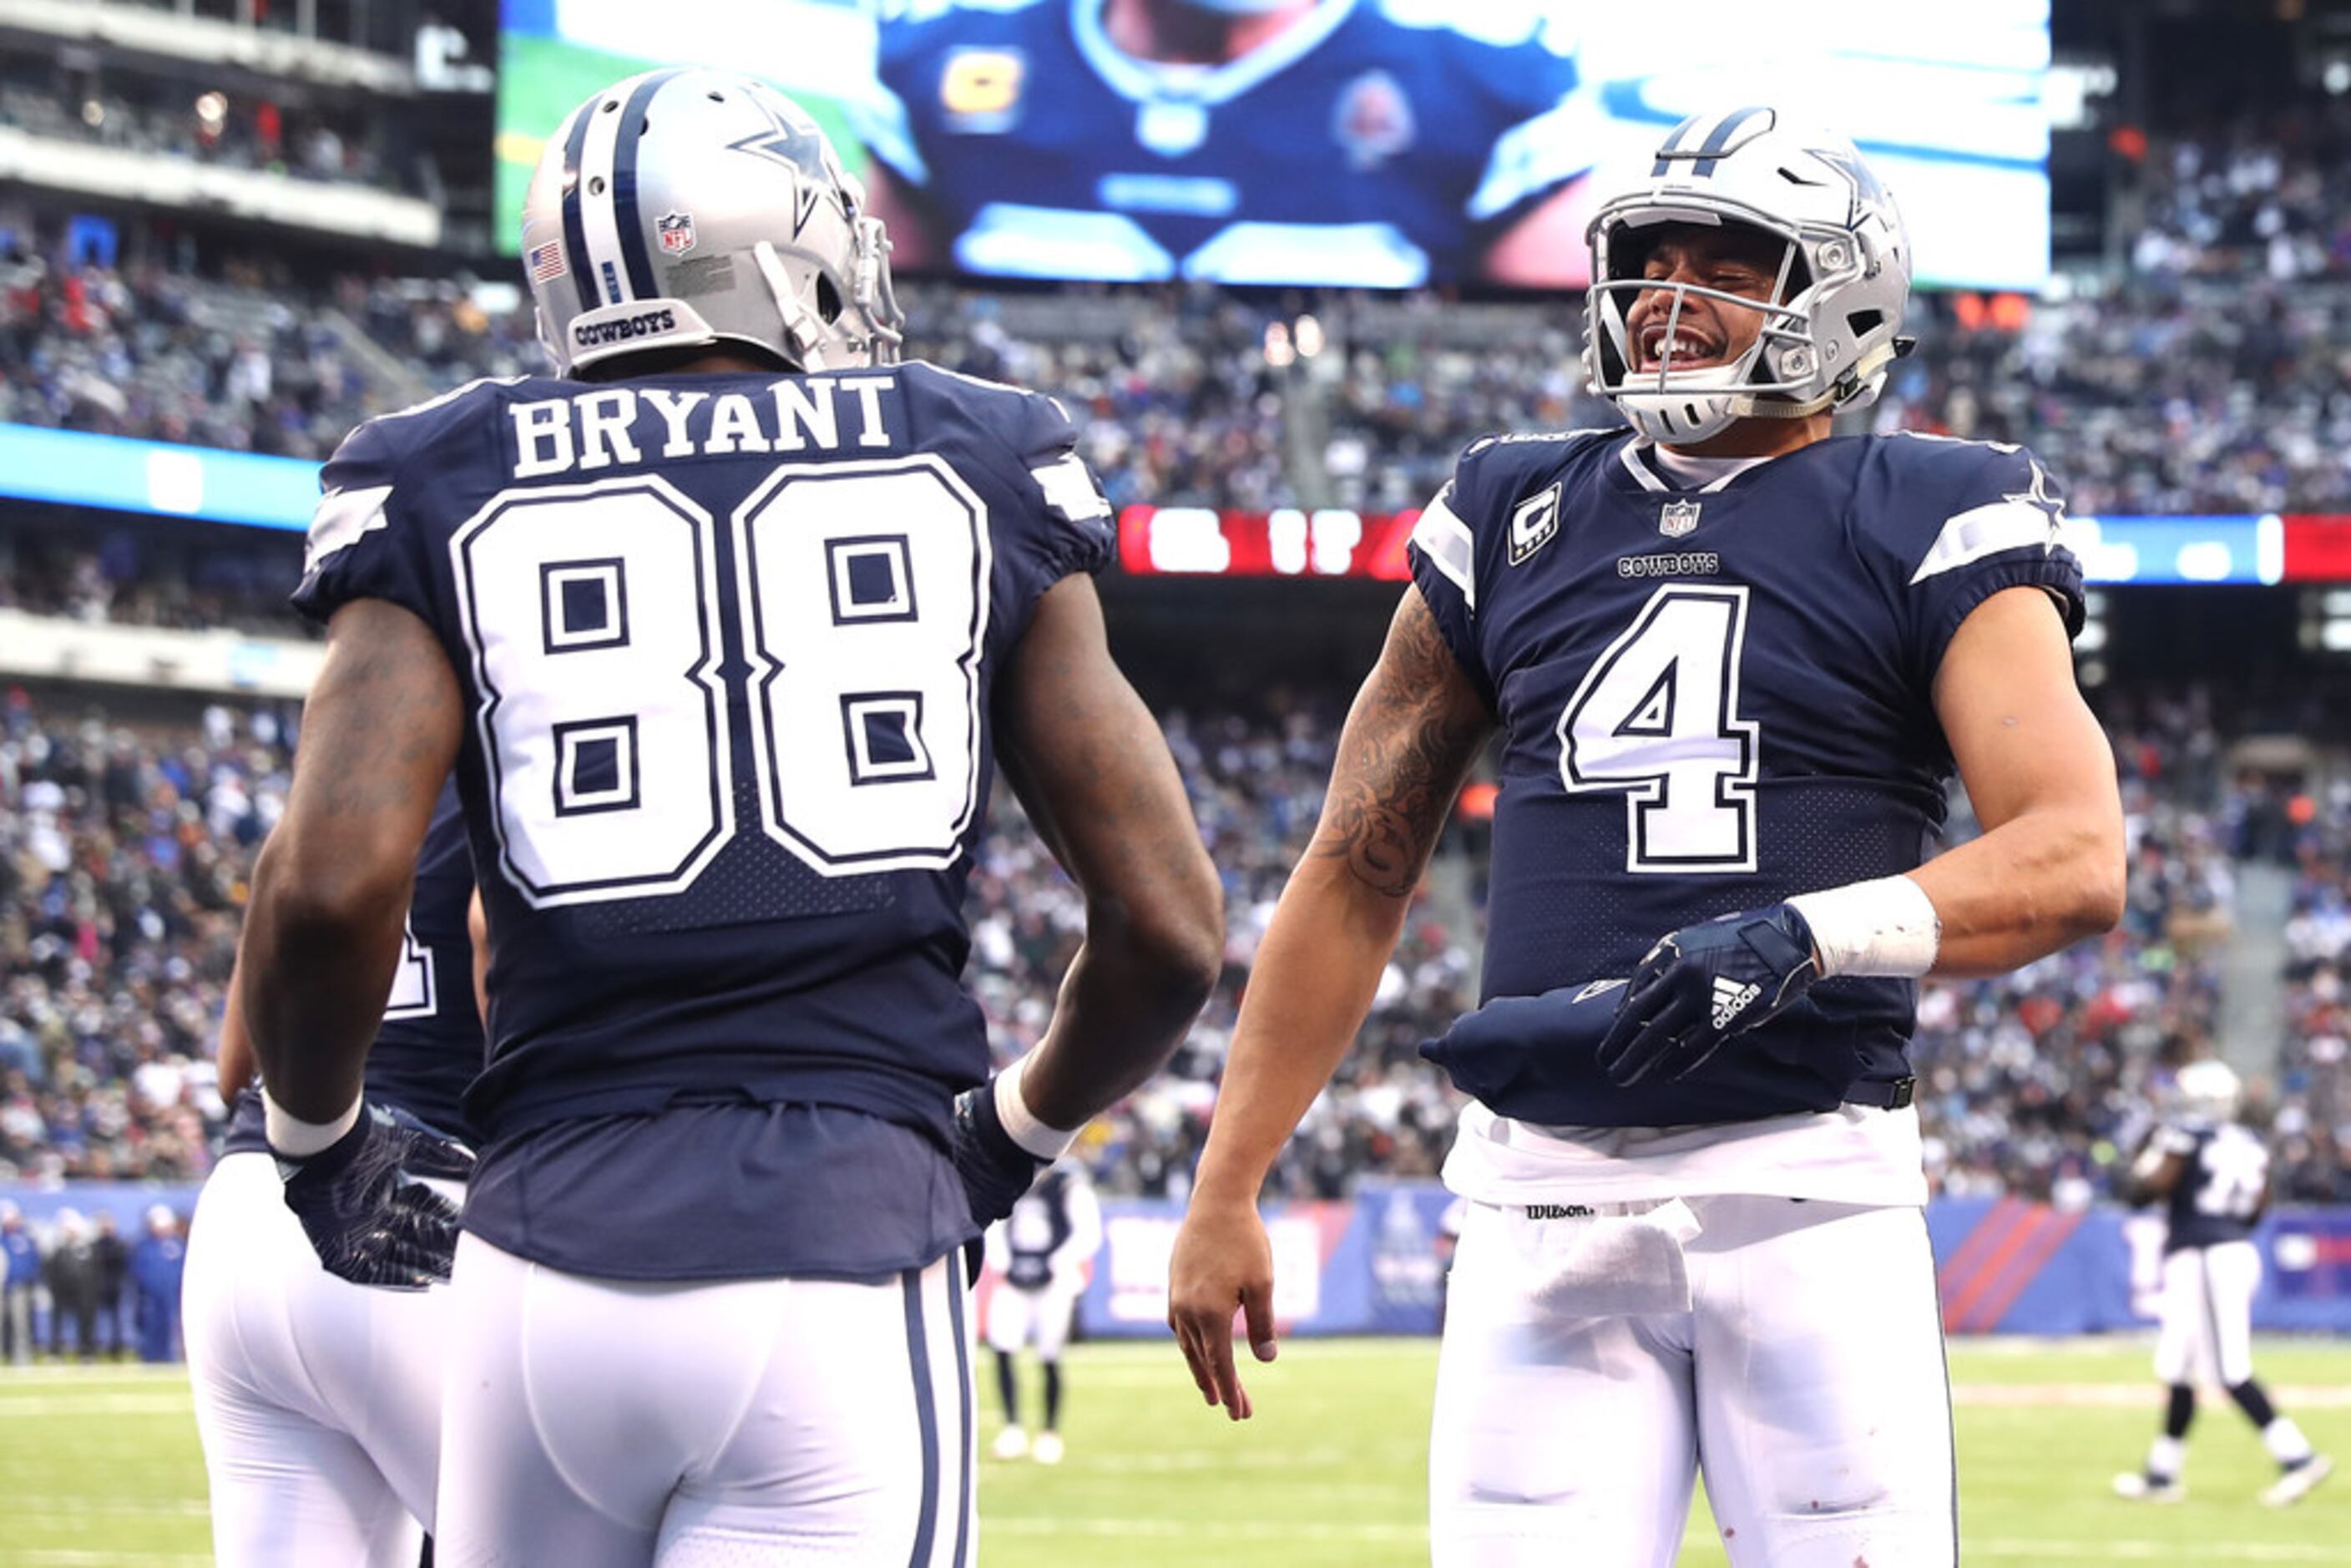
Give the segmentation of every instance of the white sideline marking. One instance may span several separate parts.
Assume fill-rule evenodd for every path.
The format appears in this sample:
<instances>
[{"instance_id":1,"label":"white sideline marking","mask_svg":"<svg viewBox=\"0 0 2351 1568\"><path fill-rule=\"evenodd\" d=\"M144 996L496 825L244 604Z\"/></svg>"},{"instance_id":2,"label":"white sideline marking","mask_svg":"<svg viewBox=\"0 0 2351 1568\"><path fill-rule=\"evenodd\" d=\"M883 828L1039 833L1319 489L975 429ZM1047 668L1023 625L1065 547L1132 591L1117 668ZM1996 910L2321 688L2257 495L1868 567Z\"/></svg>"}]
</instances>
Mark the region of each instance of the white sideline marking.
<instances>
[{"instance_id":1,"label":"white sideline marking","mask_svg":"<svg viewBox=\"0 0 2351 1568\"><path fill-rule=\"evenodd\" d=\"M193 1397L184 1391L178 1393L160 1392L143 1394L79 1395L0 1399L0 1419L51 1416L121 1415L185 1415L193 1410Z\"/></svg>"},{"instance_id":2,"label":"white sideline marking","mask_svg":"<svg viewBox=\"0 0 2351 1568\"><path fill-rule=\"evenodd\" d=\"M1955 1405L1986 1406L2152 1406L2159 1402L2160 1390L2152 1383L2025 1384L1955 1384L1952 1392ZM2351 1407L2351 1385L2281 1385L2270 1390L2282 1407L2290 1409Z\"/></svg>"},{"instance_id":3,"label":"white sideline marking","mask_svg":"<svg viewBox=\"0 0 2351 1568\"><path fill-rule=\"evenodd\" d=\"M2351 1563L2351 1548L2314 1543L2246 1542L2158 1541L2102 1539L2094 1541L1962 1540L1968 1557L2013 1558L2049 1563L2077 1562L2086 1560L2179 1562L2318 1563Z\"/></svg>"},{"instance_id":4,"label":"white sideline marking","mask_svg":"<svg viewBox=\"0 0 2351 1568\"><path fill-rule=\"evenodd\" d=\"M1104 1517L1022 1518L986 1520L983 1533L1034 1537L1075 1536L1106 1539L1183 1540L1186 1541L1348 1542L1368 1544L1417 1544L1427 1540L1426 1529L1403 1525L1184 1521ZM2184 1544L2179 1542L2106 1538L2098 1540L1969 1539L1963 1542L1967 1556L2050 1563L2093 1561L2180 1562ZM2319 1544L2242 1542L2196 1542L2187 1548L2198 1562L2290 1563L2351 1563L2351 1548ZM1719 1557L1719 1542L1692 1541L1690 1551Z\"/></svg>"},{"instance_id":5,"label":"white sideline marking","mask_svg":"<svg viewBox=\"0 0 2351 1568\"><path fill-rule=\"evenodd\" d=\"M1030 1517L983 1520L982 1533L1040 1536L1073 1535L1121 1539L1166 1539L1191 1542L1227 1541L1293 1541L1379 1544L1420 1544L1428 1539L1425 1527L1396 1524L1249 1521L1096 1517Z\"/></svg>"},{"instance_id":6,"label":"white sideline marking","mask_svg":"<svg viewBox=\"0 0 2351 1568\"><path fill-rule=\"evenodd\" d=\"M12 1520L44 1518L74 1521L94 1513L142 1518L174 1517L209 1517L209 1506L204 1500L184 1498L155 1500L97 1497L80 1497L44 1494L37 1500L40 1507L32 1511L11 1510L7 1516Z\"/></svg>"}]
</instances>

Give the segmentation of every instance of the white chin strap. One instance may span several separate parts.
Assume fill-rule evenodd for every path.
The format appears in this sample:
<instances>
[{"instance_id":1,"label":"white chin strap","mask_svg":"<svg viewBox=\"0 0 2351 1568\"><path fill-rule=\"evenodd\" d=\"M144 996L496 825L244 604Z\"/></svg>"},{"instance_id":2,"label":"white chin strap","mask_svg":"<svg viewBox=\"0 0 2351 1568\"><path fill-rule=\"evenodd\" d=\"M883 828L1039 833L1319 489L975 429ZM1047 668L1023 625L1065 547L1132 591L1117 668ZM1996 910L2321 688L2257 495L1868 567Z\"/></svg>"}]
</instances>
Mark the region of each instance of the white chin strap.
<instances>
[{"instance_id":1,"label":"white chin strap","mask_svg":"<svg viewBox=\"0 0 2351 1568\"><path fill-rule=\"evenodd\" d=\"M1653 440L1674 444L1708 440L1741 419L1799 420L1835 409L1872 382L1902 351L1891 343L1865 353L1838 383L1809 399L1796 400L1779 395L1749 393L1728 389L1693 389L1687 394L1647 392L1620 393L1615 400L1634 430Z\"/></svg>"}]
</instances>

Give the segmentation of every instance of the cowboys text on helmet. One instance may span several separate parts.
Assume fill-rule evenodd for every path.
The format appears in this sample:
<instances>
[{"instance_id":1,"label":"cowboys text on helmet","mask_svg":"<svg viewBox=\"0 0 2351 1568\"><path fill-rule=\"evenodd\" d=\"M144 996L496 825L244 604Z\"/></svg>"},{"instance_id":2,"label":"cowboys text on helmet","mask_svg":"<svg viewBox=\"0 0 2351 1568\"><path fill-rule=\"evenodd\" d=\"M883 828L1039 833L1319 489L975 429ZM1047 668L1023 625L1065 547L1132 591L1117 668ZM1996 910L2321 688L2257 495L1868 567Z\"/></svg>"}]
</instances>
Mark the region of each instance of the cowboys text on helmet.
<instances>
[{"instance_id":1,"label":"cowboys text on helmet","mask_svg":"<svg viewBox=\"0 0 2351 1568\"><path fill-rule=\"evenodd\" d=\"M664 69L628 78L582 102L551 135L528 193L522 239L524 266L538 305L541 337L559 372L580 375L621 356L693 348L726 349L810 372L894 361L903 317L892 295L886 235L821 130L799 105L761 81L712 70Z\"/></svg>"}]
</instances>

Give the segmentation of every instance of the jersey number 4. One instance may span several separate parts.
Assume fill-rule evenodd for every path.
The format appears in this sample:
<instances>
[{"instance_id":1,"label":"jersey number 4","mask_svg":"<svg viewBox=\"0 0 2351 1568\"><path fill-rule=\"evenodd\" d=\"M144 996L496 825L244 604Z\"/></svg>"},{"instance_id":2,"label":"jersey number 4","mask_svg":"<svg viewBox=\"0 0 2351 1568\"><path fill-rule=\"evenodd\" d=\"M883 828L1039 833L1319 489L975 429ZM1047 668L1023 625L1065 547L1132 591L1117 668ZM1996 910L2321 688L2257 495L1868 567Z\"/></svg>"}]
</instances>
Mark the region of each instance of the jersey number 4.
<instances>
[{"instance_id":1,"label":"jersey number 4","mask_svg":"<svg viewBox=\"0 0 2351 1568\"><path fill-rule=\"evenodd\" d=\"M481 704L476 721L496 799L503 872L535 907L673 894L687 889L738 830L737 805L756 799L759 830L825 876L948 866L974 814L979 769L979 665L989 612L990 545L982 503L944 462L925 455L867 465L781 465L723 523L656 476L503 493L455 534L450 548ZM750 779L739 779L729 690L739 680L748 701ZM722 581L716 543L726 528L735 570ZM739 645L747 674L726 665L729 647Z\"/></svg>"},{"instance_id":2,"label":"jersey number 4","mask_svg":"<svg viewBox=\"0 0 2351 1568\"><path fill-rule=\"evenodd\" d=\"M1616 791L1627 796L1627 870L1646 873L1752 872L1756 867L1757 726L1739 716L1740 674L1749 610L1746 587L1661 586L1588 672L1558 721L1562 781L1570 792Z\"/></svg>"}]
</instances>

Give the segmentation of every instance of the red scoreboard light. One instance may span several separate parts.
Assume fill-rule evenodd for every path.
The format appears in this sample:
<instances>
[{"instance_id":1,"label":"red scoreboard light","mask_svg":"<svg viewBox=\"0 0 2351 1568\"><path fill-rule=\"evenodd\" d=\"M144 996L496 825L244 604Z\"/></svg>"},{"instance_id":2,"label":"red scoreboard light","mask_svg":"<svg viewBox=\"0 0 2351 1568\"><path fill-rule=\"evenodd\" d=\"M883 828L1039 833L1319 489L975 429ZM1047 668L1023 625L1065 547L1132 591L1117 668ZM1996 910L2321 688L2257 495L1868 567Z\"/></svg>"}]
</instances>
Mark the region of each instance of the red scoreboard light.
<instances>
[{"instance_id":1,"label":"red scoreboard light","mask_svg":"<svg viewBox=\"0 0 2351 1568\"><path fill-rule=\"evenodd\" d=\"M1123 509L1119 521L1121 566L1130 574L1224 577L1343 577L1404 581L1410 576L1404 547L1419 515L1418 510L1367 517L1347 508L1284 508L1267 513L1138 505Z\"/></svg>"},{"instance_id":2,"label":"red scoreboard light","mask_svg":"<svg viewBox=\"0 0 2351 1568\"><path fill-rule=\"evenodd\" d=\"M2287 515L2283 517L2283 580L2290 582L2351 582L2351 515Z\"/></svg>"},{"instance_id":3,"label":"red scoreboard light","mask_svg":"<svg viewBox=\"0 0 2351 1568\"><path fill-rule=\"evenodd\" d=\"M1270 513L1135 505L1120 513L1120 561L1126 572L1138 575L1217 577L1341 577L1400 581L1410 577L1404 549L1420 512L1365 515L1343 508L1283 508ZM2089 580L2097 584L2351 583L2351 514L2068 517L2064 540L2082 558Z\"/></svg>"}]
</instances>

